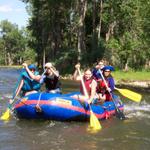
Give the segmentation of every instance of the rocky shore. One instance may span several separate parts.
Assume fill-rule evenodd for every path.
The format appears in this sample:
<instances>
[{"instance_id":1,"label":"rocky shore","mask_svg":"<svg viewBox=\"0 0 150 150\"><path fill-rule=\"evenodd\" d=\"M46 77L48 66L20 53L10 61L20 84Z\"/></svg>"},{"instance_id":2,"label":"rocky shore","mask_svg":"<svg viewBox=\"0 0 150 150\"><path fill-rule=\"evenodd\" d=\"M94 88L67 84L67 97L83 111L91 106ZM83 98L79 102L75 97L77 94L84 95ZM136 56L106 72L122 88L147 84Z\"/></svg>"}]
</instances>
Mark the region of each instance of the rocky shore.
<instances>
[{"instance_id":1,"label":"rocky shore","mask_svg":"<svg viewBox=\"0 0 150 150\"><path fill-rule=\"evenodd\" d=\"M138 92L139 90L139 92L143 92L150 93L150 80L148 81L122 81L124 80L120 81L116 83L116 87L124 88L128 89L135 90Z\"/></svg>"},{"instance_id":2,"label":"rocky shore","mask_svg":"<svg viewBox=\"0 0 150 150\"><path fill-rule=\"evenodd\" d=\"M121 85L132 86L130 87L144 88L150 88L150 80L148 81L130 81L122 80L117 83L117 84Z\"/></svg>"}]
</instances>

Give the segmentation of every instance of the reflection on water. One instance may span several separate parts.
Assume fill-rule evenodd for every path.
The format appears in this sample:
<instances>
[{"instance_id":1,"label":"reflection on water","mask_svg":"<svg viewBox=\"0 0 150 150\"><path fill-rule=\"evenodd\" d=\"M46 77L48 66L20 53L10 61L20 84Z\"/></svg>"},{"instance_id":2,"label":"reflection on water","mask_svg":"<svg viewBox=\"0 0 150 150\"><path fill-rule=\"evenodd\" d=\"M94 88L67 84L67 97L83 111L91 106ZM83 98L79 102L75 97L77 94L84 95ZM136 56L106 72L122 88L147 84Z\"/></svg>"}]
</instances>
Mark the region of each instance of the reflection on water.
<instances>
[{"instance_id":1,"label":"reflection on water","mask_svg":"<svg viewBox=\"0 0 150 150\"><path fill-rule=\"evenodd\" d=\"M143 93L143 98L140 104L134 102L128 99L124 98L123 101L125 104L125 112L124 112L128 119L123 121L119 120L120 119L114 117L104 121L100 121L102 126L102 130L96 133L92 133L87 130L90 122L61 122L46 120L19 120L13 117L7 122L0 121L0 150L42 150L40 149L47 150L101 150L139 150L149 150L150 140L150 134L149 130L150 122L150 93ZM12 92L19 76L19 70L11 69L0 69L0 114L6 110L7 104L8 99L12 97ZM66 93L72 91L77 91L79 87L78 83L70 81L62 81L63 88L63 92Z\"/></svg>"}]
</instances>

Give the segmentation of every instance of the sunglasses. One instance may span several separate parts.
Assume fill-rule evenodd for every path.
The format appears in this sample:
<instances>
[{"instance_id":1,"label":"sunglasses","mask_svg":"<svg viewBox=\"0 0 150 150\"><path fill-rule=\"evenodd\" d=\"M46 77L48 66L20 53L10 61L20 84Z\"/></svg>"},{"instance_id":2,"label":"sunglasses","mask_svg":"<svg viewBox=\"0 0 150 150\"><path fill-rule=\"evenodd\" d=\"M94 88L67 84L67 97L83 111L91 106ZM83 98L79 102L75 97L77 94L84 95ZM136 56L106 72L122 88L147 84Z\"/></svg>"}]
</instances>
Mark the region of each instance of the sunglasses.
<instances>
[{"instance_id":1,"label":"sunglasses","mask_svg":"<svg viewBox=\"0 0 150 150\"><path fill-rule=\"evenodd\" d=\"M30 71L35 71L35 69L30 69Z\"/></svg>"},{"instance_id":2,"label":"sunglasses","mask_svg":"<svg viewBox=\"0 0 150 150\"><path fill-rule=\"evenodd\" d=\"M93 74L87 73L83 74L86 75L91 75Z\"/></svg>"},{"instance_id":3,"label":"sunglasses","mask_svg":"<svg viewBox=\"0 0 150 150\"><path fill-rule=\"evenodd\" d=\"M52 68L46 67L44 68L46 69L50 69Z\"/></svg>"},{"instance_id":4,"label":"sunglasses","mask_svg":"<svg viewBox=\"0 0 150 150\"><path fill-rule=\"evenodd\" d=\"M106 70L103 72L112 72L107 70Z\"/></svg>"}]
</instances>

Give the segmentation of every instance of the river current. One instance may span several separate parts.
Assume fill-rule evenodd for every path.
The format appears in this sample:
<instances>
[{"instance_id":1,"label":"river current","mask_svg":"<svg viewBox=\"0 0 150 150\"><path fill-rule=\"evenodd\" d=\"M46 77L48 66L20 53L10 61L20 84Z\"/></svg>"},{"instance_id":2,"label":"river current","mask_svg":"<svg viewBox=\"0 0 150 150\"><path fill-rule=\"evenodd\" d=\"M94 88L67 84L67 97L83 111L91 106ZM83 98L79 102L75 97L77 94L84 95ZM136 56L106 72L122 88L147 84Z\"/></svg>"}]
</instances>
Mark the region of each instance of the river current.
<instances>
[{"instance_id":1,"label":"river current","mask_svg":"<svg viewBox=\"0 0 150 150\"><path fill-rule=\"evenodd\" d=\"M12 115L8 122L0 120L0 150L149 150L150 148L150 93L147 91L136 91L136 89L131 89L134 91L142 94L142 100L140 103L136 103L126 98L121 95L119 95L123 101L125 106L124 113L128 119L122 121L115 117L111 118L107 120L100 121L102 128L99 132L93 133L88 131L89 122L62 122L47 120L26 120L24 119L20 120L16 118ZM12 98L13 90L19 77L19 70L16 69L0 68L0 116L6 110L9 98ZM62 85L63 93L74 91L78 91L79 87L78 83L74 81L68 80L62 80Z\"/></svg>"}]
</instances>

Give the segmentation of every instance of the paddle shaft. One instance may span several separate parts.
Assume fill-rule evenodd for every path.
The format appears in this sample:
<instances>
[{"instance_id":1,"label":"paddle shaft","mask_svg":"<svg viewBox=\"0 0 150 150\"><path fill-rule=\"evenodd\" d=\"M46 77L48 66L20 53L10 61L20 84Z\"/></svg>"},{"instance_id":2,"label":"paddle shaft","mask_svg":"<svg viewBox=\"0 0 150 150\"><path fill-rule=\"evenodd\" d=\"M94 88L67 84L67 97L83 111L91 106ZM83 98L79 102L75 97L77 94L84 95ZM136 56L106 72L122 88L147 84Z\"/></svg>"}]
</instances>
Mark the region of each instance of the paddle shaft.
<instances>
[{"instance_id":1,"label":"paddle shaft","mask_svg":"<svg viewBox=\"0 0 150 150\"><path fill-rule=\"evenodd\" d=\"M7 106L11 109L12 104L13 104L16 97L17 91L20 85L22 78L21 74L16 84L15 88L13 92L12 101L12 103Z\"/></svg>"},{"instance_id":2,"label":"paddle shaft","mask_svg":"<svg viewBox=\"0 0 150 150\"><path fill-rule=\"evenodd\" d=\"M44 71L41 76L42 77L43 77L47 70L48 69L44 69Z\"/></svg>"},{"instance_id":3,"label":"paddle shaft","mask_svg":"<svg viewBox=\"0 0 150 150\"><path fill-rule=\"evenodd\" d=\"M42 93L40 93L38 100L36 105L39 105L41 99Z\"/></svg>"},{"instance_id":4,"label":"paddle shaft","mask_svg":"<svg viewBox=\"0 0 150 150\"><path fill-rule=\"evenodd\" d=\"M118 118L122 120L126 118L125 117L123 113L124 112L121 112L119 108L116 106L115 101L113 97L111 92L109 90L108 86L104 77L100 69L99 70L99 71L103 80L105 84L106 88L108 91L114 104L116 112L118 113L117 117L120 117Z\"/></svg>"},{"instance_id":5,"label":"paddle shaft","mask_svg":"<svg viewBox=\"0 0 150 150\"><path fill-rule=\"evenodd\" d=\"M100 130L102 127L98 119L94 113L93 112L90 104L88 103L89 104L90 114L90 126L94 128L95 129ZM82 77L80 69L78 67L78 71L81 79L81 83L83 88L84 93L86 96L87 98L88 96L88 95L83 79L83 77Z\"/></svg>"},{"instance_id":6,"label":"paddle shaft","mask_svg":"<svg viewBox=\"0 0 150 150\"><path fill-rule=\"evenodd\" d=\"M10 111L13 104L14 100L16 96L16 91L18 90L20 83L22 77L20 75L20 78L19 78L15 87L15 90L13 91L12 102L10 103L9 101L9 103L6 110L0 118L0 119L4 120L8 120L10 116Z\"/></svg>"},{"instance_id":7,"label":"paddle shaft","mask_svg":"<svg viewBox=\"0 0 150 150\"><path fill-rule=\"evenodd\" d=\"M80 76L81 80L81 82L85 96L88 97L88 94L85 86L81 72L79 68L78 67L78 72Z\"/></svg>"}]
</instances>

